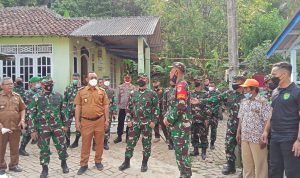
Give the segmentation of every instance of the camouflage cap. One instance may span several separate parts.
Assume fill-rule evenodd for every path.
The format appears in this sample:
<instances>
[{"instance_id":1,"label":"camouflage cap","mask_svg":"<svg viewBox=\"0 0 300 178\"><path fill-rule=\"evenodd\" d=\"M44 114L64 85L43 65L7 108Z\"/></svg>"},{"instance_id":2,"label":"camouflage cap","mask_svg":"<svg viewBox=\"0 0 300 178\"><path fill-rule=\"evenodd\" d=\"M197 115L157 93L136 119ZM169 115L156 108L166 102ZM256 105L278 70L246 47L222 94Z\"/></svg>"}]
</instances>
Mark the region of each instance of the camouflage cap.
<instances>
[{"instance_id":1,"label":"camouflage cap","mask_svg":"<svg viewBox=\"0 0 300 178\"><path fill-rule=\"evenodd\" d=\"M193 77L194 80L198 80L202 81L203 79L203 77L198 75L197 75Z\"/></svg>"},{"instance_id":2,"label":"camouflage cap","mask_svg":"<svg viewBox=\"0 0 300 178\"><path fill-rule=\"evenodd\" d=\"M44 83L53 83L53 81L51 77L52 76L46 76L42 78L41 82Z\"/></svg>"},{"instance_id":3,"label":"camouflage cap","mask_svg":"<svg viewBox=\"0 0 300 178\"><path fill-rule=\"evenodd\" d=\"M235 75L237 76L233 76L232 79L233 80L245 81L247 79L245 77L240 75Z\"/></svg>"},{"instance_id":4,"label":"camouflage cap","mask_svg":"<svg viewBox=\"0 0 300 178\"><path fill-rule=\"evenodd\" d=\"M273 76L270 74L269 74L265 76L264 79L264 83L265 83L272 79Z\"/></svg>"},{"instance_id":5,"label":"camouflage cap","mask_svg":"<svg viewBox=\"0 0 300 178\"><path fill-rule=\"evenodd\" d=\"M110 80L110 77L108 76L103 76L103 80Z\"/></svg>"},{"instance_id":6,"label":"camouflage cap","mask_svg":"<svg viewBox=\"0 0 300 178\"><path fill-rule=\"evenodd\" d=\"M143 73L139 73L138 76L139 77L143 77L148 78L147 74Z\"/></svg>"},{"instance_id":7,"label":"camouflage cap","mask_svg":"<svg viewBox=\"0 0 300 178\"><path fill-rule=\"evenodd\" d=\"M184 64L180 62L173 62L172 67L174 67L178 68L181 72L185 73L186 69L186 68L185 64Z\"/></svg>"},{"instance_id":8,"label":"camouflage cap","mask_svg":"<svg viewBox=\"0 0 300 178\"><path fill-rule=\"evenodd\" d=\"M158 65L152 65L151 74L153 75L157 74L161 74L165 72L164 68Z\"/></svg>"},{"instance_id":9,"label":"camouflage cap","mask_svg":"<svg viewBox=\"0 0 300 178\"><path fill-rule=\"evenodd\" d=\"M30 78L29 82L32 82L30 83L35 82L40 82L41 80L41 78L37 76L34 76Z\"/></svg>"},{"instance_id":10,"label":"camouflage cap","mask_svg":"<svg viewBox=\"0 0 300 178\"><path fill-rule=\"evenodd\" d=\"M156 75L152 75L151 79L153 80L151 81L159 81L161 77L161 75L159 74L154 74Z\"/></svg>"}]
</instances>

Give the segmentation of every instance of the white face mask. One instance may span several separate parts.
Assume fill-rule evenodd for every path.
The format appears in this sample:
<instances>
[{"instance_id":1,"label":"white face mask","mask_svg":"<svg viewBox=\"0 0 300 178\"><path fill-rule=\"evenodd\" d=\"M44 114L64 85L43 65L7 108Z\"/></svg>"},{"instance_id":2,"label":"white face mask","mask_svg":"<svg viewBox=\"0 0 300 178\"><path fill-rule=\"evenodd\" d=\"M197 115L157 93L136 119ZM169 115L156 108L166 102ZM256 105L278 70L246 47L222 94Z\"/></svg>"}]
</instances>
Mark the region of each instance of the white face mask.
<instances>
[{"instance_id":1,"label":"white face mask","mask_svg":"<svg viewBox=\"0 0 300 178\"><path fill-rule=\"evenodd\" d=\"M94 87L97 85L97 80L95 79L93 79L89 81L89 84Z\"/></svg>"},{"instance_id":2,"label":"white face mask","mask_svg":"<svg viewBox=\"0 0 300 178\"><path fill-rule=\"evenodd\" d=\"M103 84L106 86L110 86L110 81L105 81Z\"/></svg>"},{"instance_id":3,"label":"white face mask","mask_svg":"<svg viewBox=\"0 0 300 178\"><path fill-rule=\"evenodd\" d=\"M208 87L209 91L214 91L216 89L213 87L209 87L209 89Z\"/></svg>"},{"instance_id":4,"label":"white face mask","mask_svg":"<svg viewBox=\"0 0 300 178\"><path fill-rule=\"evenodd\" d=\"M35 89L37 89L41 88L41 87L40 83L38 83L35 85Z\"/></svg>"}]
</instances>

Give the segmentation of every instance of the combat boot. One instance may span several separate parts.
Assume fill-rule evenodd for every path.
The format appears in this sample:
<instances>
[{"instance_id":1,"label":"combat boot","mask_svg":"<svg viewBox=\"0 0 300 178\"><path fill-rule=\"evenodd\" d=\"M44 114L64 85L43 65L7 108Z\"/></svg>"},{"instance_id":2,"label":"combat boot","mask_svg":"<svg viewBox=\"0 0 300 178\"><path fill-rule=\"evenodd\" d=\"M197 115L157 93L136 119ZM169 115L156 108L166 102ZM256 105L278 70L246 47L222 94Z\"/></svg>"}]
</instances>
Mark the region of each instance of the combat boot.
<instances>
[{"instance_id":1,"label":"combat boot","mask_svg":"<svg viewBox=\"0 0 300 178\"><path fill-rule=\"evenodd\" d=\"M70 145L70 131L68 131L66 135L66 147L68 148Z\"/></svg>"},{"instance_id":2,"label":"combat boot","mask_svg":"<svg viewBox=\"0 0 300 178\"><path fill-rule=\"evenodd\" d=\"M25 156L29 156L30 155L26 152L25 148L25 145L21 145L19 149L19 155Z\"/></svg>"},{"instance_id":3,"label":"combat boot","mask_svg":"<svg viewBox=\"0 0 300 178\"><path fill-rule=\"evenodd\" d=\"M215 149L214 143L212 141L210 144L210 149L213 150Z\"/></svg>"},{"instance_id":4,"label":"combat boot","mask_svg":"<svg viewBox=\"0 0 300 178\"><path fill-rule=\"evenodd\" d=\"M117 135L119 136L114 140L115 145L117 143L122 142L122 136Z\"/></svg>"},{"instance_id":5,"label":"combat boot","mask_svg":"<svg viewBox=\"0 0 300 178\"><path fill-rule=\"evenodd\" d=\"M198 147L194 147L194 151L190 153L190 156L198 156L199 154L199 148Z\"/></svg>"},{"instance_id":6,"label":"combat boot","mask_svg":"<svg viewBox=\"0 0 300 178\"><path fill-rule=\"evenodd\" d=\"M235 163L231 161L228 161L226 167L224 167L224 170L223 168L222 172L224 175L234 174L236 171L235 167Z\"/></svg>"},{"instance_id":7,"label":"combat boot","mask_svg":"<svg viewBox=\"0 0 300 178\"><path fill-rule=\"evenodd\" d=\"M67 165L66 160L62 160L61 163L61 167L64 174L69 173L69 169Z\"/></svg>"},{"instance_id":8,"label":"combat boot","mask_svg":"<svg viewBox=\"0 0 300 178\"><path fill-rule=\"evenodd\" d=\"M202 148L202 153L201 154L202 160L205 160L206 158L206 148Z\"/></svg>"},{"instance_id":9,"label":"combat boot","mask_svg":"<svg viewBox=\"0 0 300 178\"><path fill-rule=\"evenodd\" d=\"M125 160L119 168L120 171L122 171L126 169L130 168L130 158L125 158Z\"/></svg>"},{"instance_id":10,"label":"combat boot","mask_svg":"<svg viewBox=\"0 0 300 178\"><path fill-rule=\"evenodd\" d=\"M141 172L146 172L148 169L148 165L147 167L148 159L150 158L143 156L142 164L141 168Z\"/></svg>"},{"instance_id":11,"label":"combat boot","mask_svg":"<svg viewBox=\"0 0 300 178\"><path fill-rule=\"evenodd\" d=\"M77 136L76 137L74 141L71 145L70 148L74 148L78 147L78 143L80 136L75 135Z\"/></svg>"},{"instance_id":12,"label":"combat boot","mask_svg":"<svg viewBox=\"0 0 300 178\"><path fill-rule=\"evenodd\" d=\"M94 137L93 139L92 150L95 151L96 151L96 145Z\"/></svg>"},{"instance_id":13,"label":"combat boot","mask_svg":"<svg viewBox=\"0 0 300 178\"><path fill-rule=\"evenodd\" d=\"M43 168L41 174L40 173L40 178L47 178L48 174L48 166L47 165L43 165L42 168Z\"/></svg>"},{"instance_id":14,"label":"combat boot","mask_svg":"<svg viewBox=\"0 0 300 178\"><path fill-rule=\"evenodd\" d=\"M109 141L105 139L104 142L104 148L105 150L109 150L108 142Z\"/></svg>"}]
</instances>

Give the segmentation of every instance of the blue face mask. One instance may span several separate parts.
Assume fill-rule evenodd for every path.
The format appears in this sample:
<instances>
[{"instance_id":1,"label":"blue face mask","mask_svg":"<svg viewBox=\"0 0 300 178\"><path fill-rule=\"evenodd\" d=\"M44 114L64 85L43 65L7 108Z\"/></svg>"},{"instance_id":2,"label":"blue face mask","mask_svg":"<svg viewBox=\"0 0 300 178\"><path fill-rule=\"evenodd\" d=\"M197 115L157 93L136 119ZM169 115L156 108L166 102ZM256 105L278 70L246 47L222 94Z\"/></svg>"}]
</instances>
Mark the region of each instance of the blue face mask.
<instances>
[{"instance_id":1,"label":"blue face mask","mask_svg":"<svg viewBox=\"0 0 300 178\"><path fill-rule=\"evenodd\" d=\"M245 98L249 99L250 98L252 97L252 94L250 93L244 93Z\"/></svg>"}]
</instances>

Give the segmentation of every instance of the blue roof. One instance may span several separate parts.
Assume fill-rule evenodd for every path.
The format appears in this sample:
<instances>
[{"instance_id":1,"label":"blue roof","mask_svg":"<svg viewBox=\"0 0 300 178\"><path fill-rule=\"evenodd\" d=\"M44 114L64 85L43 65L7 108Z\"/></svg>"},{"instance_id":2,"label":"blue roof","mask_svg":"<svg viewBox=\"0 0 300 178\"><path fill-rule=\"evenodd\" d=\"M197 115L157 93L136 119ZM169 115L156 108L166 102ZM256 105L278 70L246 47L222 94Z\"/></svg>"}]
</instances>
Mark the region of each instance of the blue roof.
<instances>
[{"instance_id":1,"label":"blue roof","mask_svg":"<svg viewBox=\"0 0 300 178\"><path fill-rule=\"evenodd\" d=\"M300 21L300 9L299 9L296 14L285 28L278 37L274 40L272 45L268 51L267 52L267 58L270 58L282 43L288 35Z\"/></svg>"}]
</instances>

